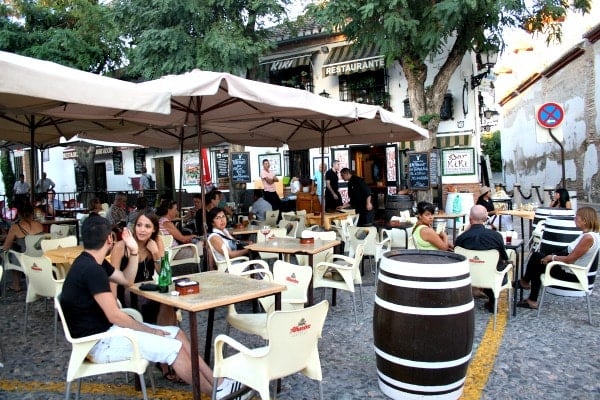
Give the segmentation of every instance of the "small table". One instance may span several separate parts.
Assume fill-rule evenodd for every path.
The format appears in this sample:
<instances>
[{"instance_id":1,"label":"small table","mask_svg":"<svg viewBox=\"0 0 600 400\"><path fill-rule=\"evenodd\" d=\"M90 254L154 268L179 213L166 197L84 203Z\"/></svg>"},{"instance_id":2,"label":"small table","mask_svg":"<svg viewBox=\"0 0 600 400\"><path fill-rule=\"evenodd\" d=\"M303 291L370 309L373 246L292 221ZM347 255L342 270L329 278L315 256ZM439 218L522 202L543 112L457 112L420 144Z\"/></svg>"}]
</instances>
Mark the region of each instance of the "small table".
<instances>
[{"instance_id":1,"label":"small table","mask_svg":"<svg viewBox=\"0 0 600 400\"><path fill-rule=\"evenodd\" d=\"M507 210L503 211L498 211L498 215L505 215L516 216L521 218L521 232L523 237L525 237L524 224L524 220L527 219L529 220L529 233L528 238L532 237L531 236L532 230L532 225L535 215L535 211L515 210Z\"/></svg>"},{"instance_id":2,"label":"small table","mask_svg":"<svg viewBox=\"0 0 600 400\"><path fill-rule=\"evenodd\" d=\"M44 226L45 232L52 225L74 225L76 230L76 237L79 244L79 238L80 234L79 229L79 221L75 218L55 217L52 219L47 219L45 218L38 221Z\"/></svg>"},{"instance_id":3,"label":"small table","mask_svg":"<svg viewBox=\"0 0 600 400\"><path fill-rule=\"evenodd\" d=\"M243 228L239 229L235 229L231 230L230 233L235 236L254 235L260 232L260 228L257 226L250 226Z\"/></svg>"},{"instance_id":4,"label":"small table","mask_svg":"<svg viewBox=\"0 0 600 400\"><path fill-rule=\"evenodd\" d=\"M247 249L258 252L266 252L282 254L298 254L307 255L309 259L308 264L313 267L313 256L316 254L334 247L340 245L342 241L336 240L326 241L319 239L315 239L313 244L301 244L300 239L285 237L275 237L260 243L255 243L245 246ZM308 304L313 306L314 302L312 279L312 277L308 289Z\"/></svg>"},{"instance_id":5,"label":"small table","mask_svg":"<svg viewBox=\"0 0 600 400\"><path fill-rule=\"evenodd\" d=\"M83 208L66 208L62 209L56 210L56 213L59 214L63 217L69 218L73 218L75 217L77 213L87 213L89 209Z\"/></svg>"},{"instance_id":6,"label":"small table","mask_svg":"<svg viewBox=\"0 0 600 400\"><path fill-rule=\"evenodd\" d=\"M514 266L516 269L515 274L514 272L515 281L513 297L513 316L516 316L517 298L517 290L518 280L523 277L524 268L523 264L524 260L524 245L525 241L522 239L512 239L512 242L508 245L505 241L505 249L511 249L515 251L516 255L516 265ZM523 292L521 288L520 295L522 301L523 296ZM521 252L520 257L518 250L520 246Z\"/></svg>"},{"instance_id":7,"label":"small table","mask_svg":"<svg viewBox=\"0 0 600 400\"><path fill-rule=\"evenodd\" d=\"M75 246L71 247L68 247L52 249L44 252L44 256L50 259L53 264L67 264L71 265L78 256L84 251L83 246Z\"/></svg>"},{"instance_id":8,"label":"small table","mask_svg":"<svg viewBox=\"0 0 600 400\"><path fill-rule=\"evenodd\" d=\"M271 295L275 295L275 309L279 310L281 306L281 292L286 290L286 286L262 280L250 279L227 273L213 271L185 275L200 284L200 293L181 296L173 296L168 293L160 293L156 291L144 291L138 288L143 282L135 284L129 288L131 292L157 302L187 311L189 315L192 373L193 382L192 386L193 400L201 400L198 352L198 335L196 314L201 311L209 310L204 357L205 361L210 360L210 354L212 343L212 334L215 308Z\"/></svg>"},{"instance_id":9,"label":"small table","mask_svg":"<svg viewBox=\"0 0 600 400\"><path fill-rule=\"evenodd\" d=\"M323 228L327 230L331 230L331 224L333 220L341 219L345 219L349 215L354 215L347 212L326 212L324 215L322 214L315 215L314 213L310 213L306 215L306 219L309 224L313 225L317 225L321 226L321 222L323 221Z\"/></svg>"},{"instance_id":10,"label":"small table","mask_svg":"<svg viewBox=\"0 0 600 400\"><path fill-rule=\"evenodd\" d=\"M466 213L445 213L439 212L441 213L435 214L433 215L434 219L439 219L452 220L458 218L462 218L463 226L466 222ZM456 237L457 225L455 222L452 229L453 231L453 235L452 239L454 243Z\"/></svg>"}]
</instances>

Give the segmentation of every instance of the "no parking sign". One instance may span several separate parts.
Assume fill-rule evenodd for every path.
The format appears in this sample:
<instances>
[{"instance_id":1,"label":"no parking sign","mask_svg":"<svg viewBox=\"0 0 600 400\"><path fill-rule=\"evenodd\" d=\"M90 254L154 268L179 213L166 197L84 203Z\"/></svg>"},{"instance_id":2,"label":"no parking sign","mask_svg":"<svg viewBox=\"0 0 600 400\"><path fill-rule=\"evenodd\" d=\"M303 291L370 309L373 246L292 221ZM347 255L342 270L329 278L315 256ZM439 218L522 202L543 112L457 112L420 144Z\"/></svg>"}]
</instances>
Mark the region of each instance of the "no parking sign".
<instances>
[{"instance_id":1,"label":"no parking sign","mask_svg":"<svg viewBox=\"0 0 600 400\"><path fill-rule=\"evenodd\" d=\"M548 143L553 141L549 134L549 130L552 130L552 134L560 141L564 140L562 130L560 127L565 117L565 111L561 104L553 102L548 102L536 107L535 111L535 115L537 123L536 128L536 137L538 143Z\"/></svg>"}]
</instances>

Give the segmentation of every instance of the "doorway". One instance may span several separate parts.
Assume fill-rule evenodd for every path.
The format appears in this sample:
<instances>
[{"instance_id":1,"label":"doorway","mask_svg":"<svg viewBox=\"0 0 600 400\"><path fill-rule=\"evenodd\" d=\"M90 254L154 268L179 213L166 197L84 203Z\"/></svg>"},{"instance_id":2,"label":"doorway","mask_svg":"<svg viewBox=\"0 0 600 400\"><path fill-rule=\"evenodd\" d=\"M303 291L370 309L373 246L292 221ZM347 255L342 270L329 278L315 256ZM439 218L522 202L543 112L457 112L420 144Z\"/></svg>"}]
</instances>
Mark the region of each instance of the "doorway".
<instances>
[{"instance_id":1,"label":"doorway","mask_svg":"<svg viewBox=\"0 0 600 400\"><path fill-rule=\"evenodd\" d=\"M165 157L161 158L155 158L154 161L155 165L156 187L163 199L173 199L174 197L175 184L174 169L174 161L173 157Z\"/></svg>"}]
</instances>

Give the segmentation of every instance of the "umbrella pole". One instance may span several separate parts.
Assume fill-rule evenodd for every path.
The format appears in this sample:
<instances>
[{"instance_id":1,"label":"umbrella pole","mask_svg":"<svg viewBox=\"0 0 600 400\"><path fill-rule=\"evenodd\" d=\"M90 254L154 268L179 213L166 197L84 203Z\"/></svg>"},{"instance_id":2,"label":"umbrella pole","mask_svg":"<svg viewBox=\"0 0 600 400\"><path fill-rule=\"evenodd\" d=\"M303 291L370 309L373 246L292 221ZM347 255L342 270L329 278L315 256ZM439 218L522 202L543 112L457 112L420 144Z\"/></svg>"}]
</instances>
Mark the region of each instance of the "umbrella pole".
<instances>
[{"instance_id":1,"label":"umbrella pole","mask_svg":"<svg viewBox=\"0 0 600 400\"><path fill-rule=\"evenodd\" d=\"M321 178L321 226L324 227L325 223L325 213L326 209L325 200L325 190L326 182L324 177L325 173L324 168L320 168ZM322 121L321 138L321 150L320 148L321 157L323 157L325 140L325 132L324 121Z\"/></svg>"},{"instance_id":2,"label":"umbrella pole","mask_svg":"<svg viewBox=\"0 0 600 400\"><path fill-rule=\"evenodd\" d=\"M201 105L202 97L198 96L196 99L196 112L195 114L198 142L199 162L200 172L199 176L200 184L202 207L202 216L203 230L205 238L203 242L203 257L207 262L208 252L207 240L208 236L208 225L206 220L205 197L205 189L203 180L204 174L204 163L202 151L202 126L201 120L202 116L201 109ZM208 262L203 263L206 265L208 270Z\"/></svg>"},{"instance_id":3,"label":"umbrella pole","mask_svg":"<svg viewBox=\"0 0 600 400\"><path fill-rule=\"evenodd\" d=\"M182 207L182 192L183 170L183 158L184 146L183 142L184 138L184 129L183 125L180 129L180 136L179 140L180 148L180 170L179 185L178 204Z\"/></svg>"},{"instance_id":4,"label":"umbrella pole","mask_svg":"<svg viewBox=\"0 0 600 400\"><path fill-rule=\"evenodd\" d=\"M36 204L35 203L35 185L34 181L36 161L35 146L35 117L32 114L29 128L30 132L30 149L29 153L30 163L30 200L32 205Z\"/></svg>"}]
</instances>

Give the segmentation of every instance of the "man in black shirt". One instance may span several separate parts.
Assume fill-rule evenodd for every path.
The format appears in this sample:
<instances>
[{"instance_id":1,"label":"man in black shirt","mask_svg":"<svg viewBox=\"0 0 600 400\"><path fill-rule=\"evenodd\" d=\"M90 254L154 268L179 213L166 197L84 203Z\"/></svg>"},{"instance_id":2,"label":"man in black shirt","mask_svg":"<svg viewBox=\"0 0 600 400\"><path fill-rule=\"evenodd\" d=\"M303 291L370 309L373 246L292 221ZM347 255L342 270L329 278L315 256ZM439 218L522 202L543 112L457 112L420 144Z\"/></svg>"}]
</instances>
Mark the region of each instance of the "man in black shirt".
<instances>
[{"instance_id":1,"label":"man in black shirt","mask_svg":"<svg viewBox=\"0 0 600 400\"><path fill-rule=\"evenodd\" d=\"M335 160L332 164L332 167L326 172L325 177L325 204L326 210L334 210L342 205L342 198L339 192L339 180L337 174L340 168L339 160Z\"/></svg>"},{"instance_id":2,"label":"man in black shirt","mask_svg":"<svg viewBox=\"0 0 600 400\"><path fill-rule=\"evenodd\" d=\"M358 226L372 226L374 219L374 212L371 197L371 190L365 182L364 179L354 174L347 168L343 168L340 173L343 179L348 182L348 192L350 200L349 203L344 204L339 208L346 208L350 207L354 208L359 215Z\"/></svg>"}]
</instances>

